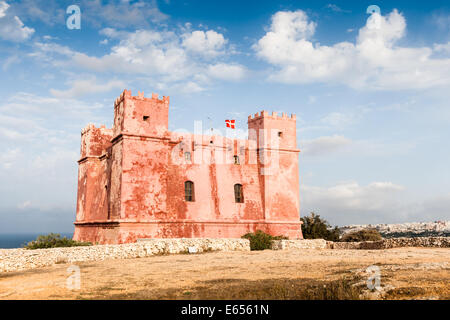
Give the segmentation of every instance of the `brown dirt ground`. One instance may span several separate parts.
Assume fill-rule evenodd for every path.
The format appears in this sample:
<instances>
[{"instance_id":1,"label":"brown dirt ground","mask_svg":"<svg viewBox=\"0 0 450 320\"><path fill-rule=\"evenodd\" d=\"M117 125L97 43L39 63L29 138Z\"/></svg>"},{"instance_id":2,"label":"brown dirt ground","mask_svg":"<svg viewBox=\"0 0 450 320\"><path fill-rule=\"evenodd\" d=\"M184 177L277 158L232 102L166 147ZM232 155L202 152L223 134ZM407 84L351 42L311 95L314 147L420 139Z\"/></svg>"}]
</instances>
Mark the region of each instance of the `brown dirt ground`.
<instances>
[{"instance_id":1,"label":"brown dirt ground","mask_svg":"<svg viewBox=\"0 0 450 320\"><path fill-rule=\"evenodd\" d=\"M186 254L159 256L145 258L76 263L81 269L81 290L70 290L66 288L69 264L56 264L50 267L17 272L0 273L0 299L357 299L365 285L351 286L355 283L365 283L364 270L371 265L378 265L381 270L381 286L392 285L395 289L388 291L384 298L391 299L450 299L450 249L438 248L400 248L384 250L310 250L231 252L215 252L190 255Z\"/></svg>"}]
</instances>

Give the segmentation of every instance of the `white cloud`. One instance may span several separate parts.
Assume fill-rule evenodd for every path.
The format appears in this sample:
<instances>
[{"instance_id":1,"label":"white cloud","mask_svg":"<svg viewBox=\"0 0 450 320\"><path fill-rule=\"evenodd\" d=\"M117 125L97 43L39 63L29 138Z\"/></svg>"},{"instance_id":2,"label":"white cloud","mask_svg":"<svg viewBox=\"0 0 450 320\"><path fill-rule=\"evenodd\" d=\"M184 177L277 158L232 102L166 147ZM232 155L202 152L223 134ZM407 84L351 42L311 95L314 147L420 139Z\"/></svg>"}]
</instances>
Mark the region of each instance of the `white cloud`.
<instances>
[{"instance_id":1,"label":"white cloud","mask_svg":"<svg viewBox=\"0 0 450 320\"><path fill-rule=\"evenodd\" d=\"M35 42L34 45L36 49L35 51L29 54L29 56L36 57L43 59L53 60L53 56L48 56L51 54L56 54L64 56L64 58L73 56L76 53L69 48L69 47L57 44L58 43L50 42L43 43L41 42Z\"/></svg>"},{"instance_id":2,"label":"white cloud","mask_svg":"<svg viewBox=\"0 0 450 320\"><path fill-rule=\"evenodd\" d=\"M44 149L47 149L49 144L53 143L64 146L71 142L79 140L79 131L88 121L99 123L107 123L105 118L99 116L102 105L83 102L75 99L51 97L41 96L22 92L11 96L0 104L0 142L4 150L17 147L17 143L25 143L28 151L30 148L44 145ZM70 131L75 130L75 134L71 136ZM61 138L62 134L66 135L64 139Z\"/></svg>"},{"instance_id":3,"label":"white cloud","mask_svg":"<svg viewBox=\"0 0 450 320\"><path fill-rule=\"evenodd\" d=\"M6 16L6 12L9 7L9 6L5 1L1 1L0 4L0 18L2 18Z\"/></svg>"},{"instance_id":4,"label":"white cloud","mask_svg":"<svg viewBox=\"0 0 450 320\"><path fill-rule=\"evenodd\" d=\"M349 13L352 11L346 10L345 10L334 4L329 4L325 7L327 8L334 12L343 13Z\"/></svg>"},{"instance_id":5,"label":"white cloud","mask_svg":"<svg viewBox=\"0 0 450 320\"><path fill-rule=\"evenodd\" d=\"M126 85L125 82L118 80L111 80L105 83L98 84L96 80L97 79L93 78L92 79L82 80L77 80L73 82L71 88L67 90L60 90L50 89L50 93L54 96L58 98L77 98L87 94L107 92L116 89L125 89Z\"/></svg>"},{"instance_id":6,"label":"white cloud","mask_svg":"<svg viewBox=\"0 0 450 320\"><path fill-rule=\"evenodd\" d=\"M59 98L48 96L43 96L21 92L7 97L0 104L0 147L3 151L0 157L0 191L2 198L0 205L0 214L3 220L13 219L12 212L21 204L21 212L28 210L45 220L44 213L40 213L36 210L52 207L57 207L67 213L67 217L61 217L60 224L64 221L73 221L77 176L77 162L79 158L80 138L80 130L89 122L111 125L111 120L104 111L103 104L84 102L75 99ZM21 224L9 224L17 228L21 228ZM26 205L28 200L32 205Z\"/></svg>"},{"instance_id":7,"label":"white cloud","mask_svg":"<svg viewBox=\"0 0 450 320\"><path fill-rule=\"evenodd\" d=\"M187 94L190 94L204 91L206 89L197 83L193 81L186 81L188 82L173 85L170 89L171 90Z\"/></svg>"},{"instance_id":8,"label":"white cloud","mask_svg":"<svg viewBox=\"0 0 450 320\"><path fill-rule=\"evenodd\" d=\"M11 55L11 56L5 59L3 63L2 68L5 72L11 65L16 64L20 62L20 58L16 55Z\"/></svg>"},{"instance_id":9,"label":"white cloud","mask_svg":"<svg viewBox=\"0 0 450 320\"><path fill-rule=\"evenodd\" d=\"M409 154L417 147L417 142L413 141L401 141L366 139L351 139L344 136L335 134L330 136L322 136L312 139L300 139L301 156L305 158L316 157L325 157L329 160L331 155L345 156L352 160L356 157L379 157L383 158ZM324 129L322 127L318 129Z\"/></svg>"},{"instance_id":10,"label":"white cloud","mask_svg":"<svg viewBox=\"0 0 450 320\"><path fill-rule=\"evenodd\" d=\"M400 193L404 190L403 186L397 185L391 182L373 182L363 187L353 180L349 182L343 182L331 187L318 187L302 185L300 190L303 206L303 210L302 215L306 215L311 211L321 214L326 220L337 221L342 224L364 222L369 223L375 221L381 223L385 222L388 215L394 213L400 206L398 198Z\"/></svg>"},{"instance_id":11,"label":"white cloud","mask_svg":"<svg viewBox=\"0 0 450 320\"><path fill-rule=\"evenodd\" d=\"M320 121L326 125L337 128L344 128L353 123L356 121L355 117L353 114L337 112L331 112L322 118Z\"/></svg>"},{"instance_id":12,"label":"white cloud","mask_svg":"<svg viewBox=\"0 0 450 320\"><path fill-rule=\"evenodd\" d=\"M239 80L245 77L246 73L246 69L242 66L237 64L231 64L219 63L214 65L210 65L208 68L208 74L212 77L217 79L232 80Z\"/></svg>"},{"instance_id":13,"label":"white cloud","mask_svg":"<svg viewBox=\"0 0 450 320\"><path fill-rule=\"evenodd\" d=\"M81 10L82 18L82 29L86 24L98 28L108 26L124 28L133 27L136 29L146 27L164 22L169 17L160 11L156 0L140 0L136 1L124 0L111 0L107 1L99 0L82 0L72 4L78 4ZM65 10L69 4L59 1L37 0L22 0L20 1L11 1L11 9L15 15L22 17L27 21L39 21L51 26L57 25L64 26L67 16Z\"/></svg>"},{"instance_id":14,"label":"white cloud","mask_svg":"<svg viewBox=\"0 0 450 320\"><path fill-rule=\"evenodd\" d=\"M392 223L420 221L446 220L450 219L450 212L449 208L450 200L450 194L422 200L405 200L413 198L408 193L406 187L390 182L374 182L364 186L354 181L342 182L330 187L319 187L304 185L301 186L300 191L302 210L301 215L306 215L313 211L319 214L324 218L334 224L344 225L349 224L388 223Z\"/></svg>"},{"instance_id":15,"label":"white cloud","mask_svg":"<svg viewBox=\"0 0 450 320\"><path fill-rule=\"evenodd\" d=\"M75 53L72 58L74 63L89 70L100 72L114 72L136 74L142 74L152 76L164 76L166 80L173 81L184 79L191 76L195 73L196 69L195 61L190 61L188 56L184 49L180 46L179 39L173 32L166 31L160 32L149 30L139 30L133 33L123 32L116 32L115 30L109 29L102 32L113 38L120 38L120 42L116 45L112 47L110 53L101 57L90 56L83 53Z\"/></svg>"},{"instance_id":16,"label":"white cloud","mask_svg":"<svg viewBox=\"0 0 450 320\"><path fill-rule=\"evenodd\" d=\"M139 75L145 77L146 81L157 87L164 88L171 88L178 91L198 92L204 90L212 84L212 80L237 81L245 77L246 69L240 64L223 62L231 52L227 48L227 40L220 34L214 31L200 32L206 36L196 47L195 42L192 37L196 32L186 32L186 28L182 27L173 31L138 30L133 32L129 32L110 28L103 28L100 32L112 45L109 53L99 57L86 54L52 42L45 43L35 42L35 51L29 55L62 69L75 66L99 73L116 73L133 76ZM198 49L204 49L202 54L198 54Z\"/></svg>"},{"instance_id":17,"label":"white cloud","mask_svg":"<svg viewBox=\"0 0 450 320\"><path fill-rule=\"evenodd\" d=\"M317 102L317 97L315 96L310 95L308 98L308 104L313 104Z\"/></svg>"},{"instance_id":18,"label":"white cloud","mask_svg":"<svg viewBox=\"0 0 450 320\"><path fill-rule=\"evenodd\" d=\"M343 136L334 135L332 136L325 136L317 138L311 140L307 140L301 141L301 145L300 147L302 151L302 155L307 156L319 156L324 155L338 151L351 144L353 141Z\"/></svg>"},{"instance_id":19,"label":"white cloud","mask_svg":"<svg viewBox=\"0 0 450 320\"><path fill-rule=\"evenodd\" d=\"M17 206L18 209L25 209L30 207L32 203L30 203L32 202L28 200L22 203L19 203Z\"/></svg>"},{"instance_id":20,"label":"white cloud","mask_svg":"<svg viewBox=\"0 0 450 320\"><path fill-rule=\"evenodd\" d=\"M19 17L8 13L9 5L4 1L0 1L0 38L11 41L17 42L21 42L29 39L35 30L32 28L26 27L20 19Z\"/></svg>"},{"instance_id":21,"label":"white cloud","mask_svg":"<svg viewBox=\"0 0 450 320\"><path fill-rule=\"evenodd\" d=\"M315 203L318 204L322 203L338 210L346 209L349 210L357 210L368 211L379 210L388 204L391 205L396 199L395 193L404 190L404 187L395 184L391 182L373 182L366 186L360 186L356 181L352 181L348 182L343 182L329 188L305 186L302 186L302 189L305 194L304 198L311 204Z\"/></svg>"},{"instance_id":22,"label":"white cloud","mask_svg":"<svg viewBox=\"0 0 450 320\"><path fill-rule=\"evenodd\" d=\"M27 21L39 21L51 26L53 26L56 24L61 25L65 25L65 6L64 9L58 1L38 0L23 0L19 1L11 1L11 9L15 15L22 17Z\"/></svg>"},{"instance_id":23,"label":"white cloud","mask_svg":"<svg viewBox=\"0 0 450 320\"><path fill-rule=\"evenodd\" d=\"M169 17L160 11L155 0L149 1L144 1L140 0L135 2L127 0L113 0L106 3L100 0L84 0L81 5L83 21L96 26L106 25L110 26L123 28L126 27L133 27L137 28L150 26L152 24L161 22L167 19Z\"/></svg>"},{"instance_id":24,"label":"white cloud","mask_svg":"<svg viewBox=\"0 0 450 320\"><path fill-rule=\"evenodd\" d=\"M450 42L449 42L445 44L435 44L434 46L434 50L438 52L450 53Z\"/></svg>"},{"instance_id":25,"label":"white cloud","mask_svg":"<svg viewBox=\"0 0 450 320\"><path fill-rule=\"evenodd\" d=\"M4 169L8 169L11 168L18 157L21 153L21 152L20 148L13 148L15 149L4 150L2 154L0 156L0 164Z\"/></svg>"},{"instance_id":26,"label":"white cloud","mask_svg":"<svg viewBox=\"0 0 450 320\"><path fill-rule=\"evenodd\" d=\"M189 51L209 57L215 57L219 55L224 53L223 49L227 41L222 34L218 33L214 30L202 31L198 30L183 34L182 37L183 38L182 45L184 47Z\"/></svg>"},{"instance_id":27,"label":"white cloud","mask_svg":"<svg viewBox=\"0 0 450 320\"><path fill-rule=\"evenodd\" d=\"M439 28L440 29L445 31L448 32L450 27L450 15L446 14L435 14L432 16L432 20Z\"/></svg>"},{"instance_id":28,"label":"white cloud","mask_svg":"<svg viewBox=\"0 0 450 320\"><path fill-rule=\"evenodd\" d=\"M309 21L308 16L303 11L299 10L294 12L279 12L273 15L270 30L257 43L254 47L258 56L277 67L278 71L271 76L271 80L287 83L303 83L320 82L344 84L354 88L379 90L418 89L450 85L450 59L442 59L432 58L433 49L428 47L416 48L401 47L397 45L398 40L402 38L406 31L406 21L402 14L395 10L386 16L381 16L375 13L368 20L367 25L360 29L355 43L345 42L336 43L332 46L323 46L308 40L315 32L315 23ZM379 27L374 28L376 19L378 19Z\"/></svg>"}]
</instances>

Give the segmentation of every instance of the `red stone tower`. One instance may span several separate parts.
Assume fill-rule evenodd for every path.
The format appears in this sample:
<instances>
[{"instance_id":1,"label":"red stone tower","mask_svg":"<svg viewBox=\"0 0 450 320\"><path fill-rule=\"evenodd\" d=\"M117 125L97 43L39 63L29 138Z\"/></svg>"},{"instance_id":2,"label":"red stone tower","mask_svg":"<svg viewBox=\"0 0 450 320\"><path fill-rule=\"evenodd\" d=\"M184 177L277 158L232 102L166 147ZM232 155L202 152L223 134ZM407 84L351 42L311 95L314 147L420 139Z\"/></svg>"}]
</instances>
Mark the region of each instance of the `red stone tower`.
<instances>
[{"instance_id":1,"label":"red stone tower","mask_svg":"<svg viewBox=\"0 0 450 320\"><path fill-rule=\"evenodd\" d=\"M284 113L279 117L276 112L270 113L263 111L253 117L249 116L248 120L249 136L249 140L257 140L259 176L261 187L262 200L265 220L270 221L276 221L281 223L294 221L299 218L299 176L298 157L299 149L297 149L296 134L296 116L292 114L290 118ZM276 234L276 229L272 231Z\"/></svg>"},{"instance_id":2,"label":"red stone tower","mask_svg":"<svg viewBox=\"0 0 450 320\"><path fill-rule=\"evenodd\" d=\"M234 238L259 229L274 235L285 235L292 239L301 237L301 223L299 219L298 152L296 148L296 130L295 117L271 115L264 111L254 117L249 117L249 140L185 133L173 133L168 131L169 97L159 99L155 93L148 99L141 93L134 97L126 89L114 103L114 125L112 129L99 128L89 125L81 132L81 156L79 163L77 211L74 239L96 243L122 243L133 242L140 238Z\"/></svg>"}]
</instances>

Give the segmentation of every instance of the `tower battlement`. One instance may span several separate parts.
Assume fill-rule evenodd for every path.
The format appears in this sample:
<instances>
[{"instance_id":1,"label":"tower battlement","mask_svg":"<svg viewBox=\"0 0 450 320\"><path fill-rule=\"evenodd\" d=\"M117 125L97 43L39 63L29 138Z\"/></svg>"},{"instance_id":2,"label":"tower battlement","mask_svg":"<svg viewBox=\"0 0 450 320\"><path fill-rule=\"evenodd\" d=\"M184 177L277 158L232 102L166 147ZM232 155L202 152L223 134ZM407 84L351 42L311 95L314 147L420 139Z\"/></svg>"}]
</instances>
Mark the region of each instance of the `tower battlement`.
<instances>
[{"instance_id":1,"label":"tower battlement","mask_svg":"<svg viewBox=\"0 0 450 320\"><path fill-rule=\"evenodd\" d=\"M138 91L138 95L136 96L132 96L132 94L131 90L126 90L126 88L116 100L115 99L114 106L115 108L120 105L120 103L124 101L125 98L128 99L144 101L153 102L158 102L168 106L170 101L170 97L169 96L165 96L164 95L162 99L159 99L159 97L158 93L152 93L152 97L145 97L145 95L143 91L142 92Z\"/></svg>"},{"instance_id":2,"label":"tower battlement","mask_svg":"<svg viewBox=\"0 0 450 320\"><path fill-rule=\"evenodd\" d=\"M105 127L107 126L103 124L99 127L96 127L95 124L91 123L89 123L81 130L81 134L82 136L90 132L90 131L92 132L96 130L101 132L104 134L110 133L113 130Z\"/></svg>"},{"instance_id":3,"label":"tower battlement","mask_svg":"<svg viewBox=\"0 0 450 320\"><path fill-rule=\"evenodd\" d=\"M82 159L86 157L100 156L107 151L105 150L111 146L110 142L113 134L113 130L108 128L104 124L97 128L94 124L90 123L81 130L81 150L80 154Z\"/></svg>"},{"instance_id":4,"label":"tower battlement","mask_svg":"<svg viewBox=\"0 0 450 320\"><path fill-rule=\"evenodd\" d=\"M151 97L145 97L145 93L139 91L137 96L132 96L132 92L129 90L124 90L120 96L115 100L114 107L114 138L124 133L145 135L150 136L161 136L165 135L168 129L168 123L169 97L164 95L162 99L160 99L157 93L152 93Z\"/></svg>"},{"instance_id":5,"label":"tower battlement","mask_svg":"<svg viewBox=\"0 0 450 320\"><path fill-rule=\"evenodd\" d=\"M263 111L256 113L253 115L249 115L248 118L248 122L258 120L262 118L276 119L285 120L296 120L296 116L295 114L291 114L290 118L286 113L283 112L280 117L277 112L272 112L272 114L271 115L268 111L264 111L263 109Z\"/></svg>"}]
</instances>

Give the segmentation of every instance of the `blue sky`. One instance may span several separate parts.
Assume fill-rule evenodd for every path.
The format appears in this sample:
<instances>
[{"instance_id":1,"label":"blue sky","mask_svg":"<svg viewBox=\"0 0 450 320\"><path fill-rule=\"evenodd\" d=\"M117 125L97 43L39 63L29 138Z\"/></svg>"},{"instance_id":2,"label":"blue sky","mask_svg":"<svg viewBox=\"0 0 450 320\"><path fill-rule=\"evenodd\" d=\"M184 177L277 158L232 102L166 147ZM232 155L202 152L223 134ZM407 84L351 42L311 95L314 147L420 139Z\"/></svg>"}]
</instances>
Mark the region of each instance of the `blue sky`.
<instances>
[{"instance_id":1,"label":"blue sky","mask_svg":"<svg viewBox=\"0 0 450 320\"><path fill-rule=\"evenodd\" d=\"M450 150L447 142L450 138L450 8L448 1L208 1L62 1L0 0L0 146L2 150L0 157L0 233L29 232L69 232L73 230L76 202L77 164L81 128L90 122L112 126L114 100L123 89L171 96L170 130L193 130L193 121L212 118L214 127L224 130L224 119L236 118L238 128L245 130L247 116L262 110L297 113L298 142L300 147L301 215L314 210L333 224L450 220ZM81 30L68 30L66 8L74 3L81 8ZM380 7L382 16L366 14L366 8L374 3Z\"/></svg>"}]
</instances>

